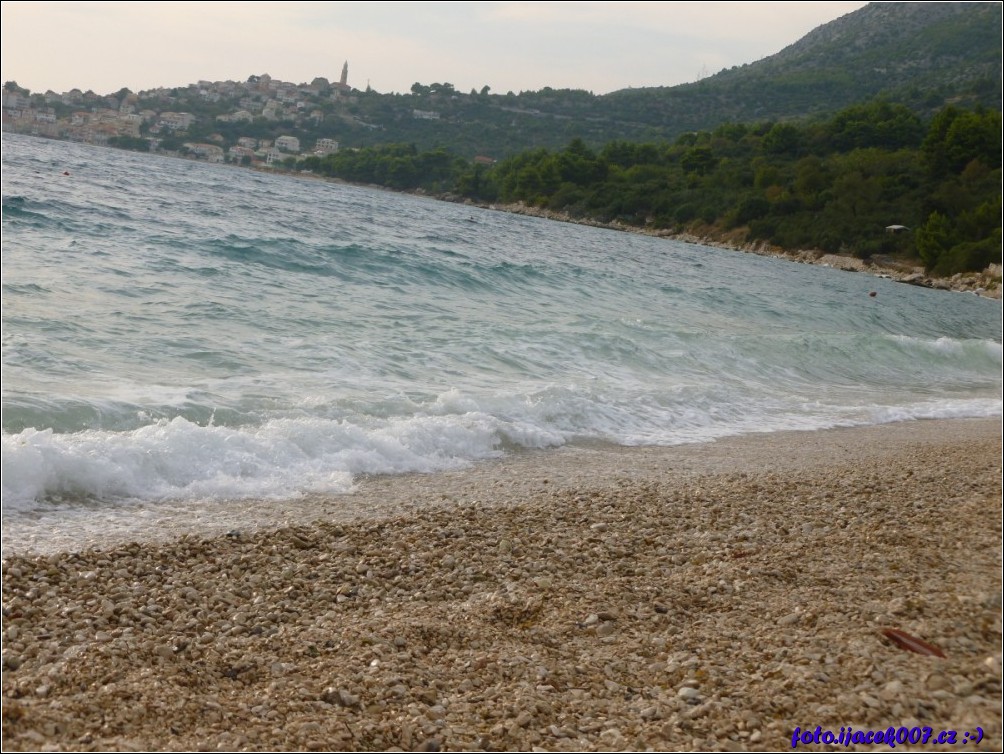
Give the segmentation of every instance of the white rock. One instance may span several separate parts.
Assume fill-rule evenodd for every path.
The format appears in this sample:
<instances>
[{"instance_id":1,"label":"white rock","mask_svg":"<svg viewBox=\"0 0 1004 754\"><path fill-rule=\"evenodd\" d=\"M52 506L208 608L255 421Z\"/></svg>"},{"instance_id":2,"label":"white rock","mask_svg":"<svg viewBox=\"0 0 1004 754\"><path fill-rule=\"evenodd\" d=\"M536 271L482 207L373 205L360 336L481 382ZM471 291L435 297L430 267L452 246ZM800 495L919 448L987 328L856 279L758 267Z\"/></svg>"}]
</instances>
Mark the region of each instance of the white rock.
<instances>
[{"instance_id":1,"label":"white rock","mask_svg":"<svg viewBox=\"0 0 1004 754\"><path fill-rule=\"evenodd\" d=\"M682 699L689 702L698 700L700 697L699 691L691 686L683 686L678 689L677 696Z\"/></svg>"}]
</instances>

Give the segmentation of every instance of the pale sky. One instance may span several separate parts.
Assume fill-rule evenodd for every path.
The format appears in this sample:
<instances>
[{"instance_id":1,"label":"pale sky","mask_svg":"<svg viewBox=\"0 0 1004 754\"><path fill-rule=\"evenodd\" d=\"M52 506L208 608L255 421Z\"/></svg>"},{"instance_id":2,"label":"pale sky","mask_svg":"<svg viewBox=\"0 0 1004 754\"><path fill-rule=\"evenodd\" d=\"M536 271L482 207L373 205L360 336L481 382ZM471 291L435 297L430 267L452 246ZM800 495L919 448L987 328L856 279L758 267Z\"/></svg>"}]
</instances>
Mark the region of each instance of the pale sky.
<instances>
[{"instance_id":1,"label":"pale sky","mask_svg":"<svg viewBox=\"0 0 1004 754\"><path fill-rule=\"evenodd\" d=\"M584 89L600 94L623 88L680 84L774 54L819 26L866 5L862 2L281 2L2 2L2 81L12 80L34 92L80 90L108 94L127 86L131 91L185 85L201 80L246 80L249 75L268 73L272 78L301 84L319 76L337 81L344 61L349 62L349 85L364 90L368 83L378 92L408 92L413 83L451 82L460 92L489 85L495 94L550 87Z\"/></svg>"}]
</instances>

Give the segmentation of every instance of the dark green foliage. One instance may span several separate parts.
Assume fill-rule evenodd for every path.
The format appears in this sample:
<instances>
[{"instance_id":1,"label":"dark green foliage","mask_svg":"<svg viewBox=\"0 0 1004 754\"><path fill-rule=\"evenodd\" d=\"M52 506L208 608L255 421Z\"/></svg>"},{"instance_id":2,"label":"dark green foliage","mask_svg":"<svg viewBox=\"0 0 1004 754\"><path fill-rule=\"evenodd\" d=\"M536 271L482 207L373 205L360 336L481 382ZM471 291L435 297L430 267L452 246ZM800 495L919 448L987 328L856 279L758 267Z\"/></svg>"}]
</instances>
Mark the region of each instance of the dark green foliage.
<instances>
[{"instance_id":1,"label":"dark green foliage","mask_svg":"<svg viewBox=\"0 0 1004 754\"><path fill-rule=\"evenodd\" d=\"M765 152L772 155L796 156L799 150L801 133L793 124L777 124L764 136L762 144Z\"/></svg>"},{"instance_id":2,"label":"dark green foliage","mask_svg":"<svg viewBox=\"0 0 1004 754\"><path fill-rule=\"evenodd\" d=\"M322 175L337 177L352 182L379 185L401 190L422 188L432 191L448 191L457 180L462 167L467 167L466 161L459 160L443 149L439 149L420 153L414 145L395 144L378 147L341 151L323 158L310 157L302 162L302 167Z\"/></svg>"},{"instance_id":3,"label":"dark green foliage","mask_svg":"<svg viewBox=\"0 0 1004 754\"><path fill-rule=\"evenodd\" d=\"M1001 168L1001 112L984 110L966 111L950 106L941 111L935 118L923 143L923 151L933 172L940 176L960 171L975 159L990 168Z\"/></svg>"},{"instance_id":4,"label":"dark green foliage","mask_svg":"<svg viewBox=\"0 0 1004 754\"><path fill-rule=\"evenodd\" d=\"M985 269L989 264L1001 262L1001 198L999 193L996 197L968 211L964 211L954 218L950 218L938 212L933 212L922 227L917 231L917 251L929 273L940 275L949 275L960 271Z\"/></svg>"},{"instance_id":5,"label":"dark green foliage","mask_svg":"<svg viewBox=\"0 0 1004 754\"><path fill-rule=\"evenodd\" d=\"M753 221L767 216L771 210L771 204L764 196L756 196L748 197L741 202L736 209L734 214L729 217L729 226L747 225Z\"/></svg>"},{"instance_id":6,"label":"dark green foliage","mask_svg":"<svg viewBox=\"0 0 1004 754\"><path fill-rule=\"evenodd\" d=\"M715 131L684 134L673 145L613 142L594 153L582 140L573 140L563 151L535 150L506 159L485 174L484 183L495 188L492 195L505 202L525 202L607 222L680 229L702 225L705 232L745 229L748 240L764 240L786 249L812 248L866 258L879 254L921 259L930 271L946 275L1000 261L1000 114L991 111L950 108L936 116L928 127L904 108L881 101L851 107L824 121L747 126L731 124ZM895 234L885 230L890 225L905 225L917 231Z\"/></svg>"},{"instance_id":7,"label":"dark green foliage","mask_svg":"<svg viewBox=\"0 0 1004 754\"><path fill-rule=\"evenodd\" d=\"M877 147L892 150L904 148L917 148L924 136L924 127L919 117L902 105L893 105L883 101L849 107L837 114L830 122L830 138L834 148L843 151L859 148Z\"/></svg>"},{"instance_id":8,"label":"dark green foliage","mask_svg":"<svg viewBox=\"0 0 1004 754\"><path fill-rule=\"evenodd\" d=\"M114 137L109 139L109 146L133 151L148 152L150 149L150 144L148 140L143 138L124 136Z\"/></svg>"}]
</instances>

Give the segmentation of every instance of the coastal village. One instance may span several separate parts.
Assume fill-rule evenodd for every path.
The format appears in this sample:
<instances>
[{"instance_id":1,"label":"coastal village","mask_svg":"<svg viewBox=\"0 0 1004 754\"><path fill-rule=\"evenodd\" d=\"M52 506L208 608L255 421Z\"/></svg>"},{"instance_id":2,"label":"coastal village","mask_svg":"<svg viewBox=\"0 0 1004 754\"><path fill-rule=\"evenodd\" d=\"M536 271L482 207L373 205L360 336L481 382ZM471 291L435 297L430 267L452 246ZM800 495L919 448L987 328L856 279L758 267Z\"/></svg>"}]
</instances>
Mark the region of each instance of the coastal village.
<instances>
[{"instance_id":1,"label":"coastal village","mask_svg":"<svg viewBox=\"0 0 1004 754\"><path fill-rule=\"evenodd\" d=\"M160 88L134 93L126 89L104 96L76 89L63 93L33 94L11 82L5 84L2 96L2 122L4 131L105 146L118 146L146 151L174 153L213 163L227 162L249 166L267 166L312 155L321 157L338 151L339 143L336 139L316 134L337 131L337 124L353 117L347 109L356 99L348 82L348 62L344 63L338 82L318 76L308 84L296 84L271 78L268 74L250 76L246 81L199 82L182 88ZM436 117L434 112L416 111L414 118ZM290 133L271 134L287 126Z\"/></svg>"},{"instance_id":2,"label":"coastal village","mask_svg":"<svg viewBox=\"0 0 1004 754\"><path fill-rule=\"evenodd\" d=\"M904 81L900 96L866 86L871 68L861 59L850 106L826 115L838 102L818 100L817 89L789 97L819 43L819 37L776 71L782 56L725 71L697 84L613 92L600 97L579 89L493 93L489 85L458 92L451 83L413 84L409 92L380 94L370 86L350 86L348 60L341 64L337 80L317 76L308 83L284 82L263 72L241 81L212 81L133 92L126 87L106 95L84 90L33 92L7 80L2 89L2 131L217 163L284 172L426 195L525 214L728 247L870 273L918 285L1000 296L1000 119L998 99L999 61L997 40L983 48L991 73L964 85L949 78L920 103L910 93L934 86L928 80ZM948 49L971 50L974 39L921 3L897 10L926 13L917 23L934 24ZM880 22L899 35L902 24L886 16L887 7L872 3L852 31L859 36ZM911 61L918 54L910 42L899 55ZM975 77L983 68L974 64L965 70ZM774 72L759 79L762 65Z\"/></svg>"},{"instance_id":3,"label":"coastal village","mask_svg":"<svg viewBox=\"0 0 1004 754\"><path fill-rule=\"evenodd\" d=\"M126 89L104 96L88 91L31 93L10 82L4 85L2 104L3 130L48 138L166 154L213 163L225 163L247 167L294 169L304 158L329 156L339 151L338 131L347 128L383 129L381 124L367 122L352 111L361 93L348 85L348 62L344 62L338 82L318 77L307 83L296 84L275 79L267 74L249 76L246 81L201 82L178 88L160 88L134 93ZM855 271L865 271L917 285L965 291L1000 298L1000 265L993 265L981 275L967 274L940 279L927 278L921 267L896 264L888 267L875 260L865 263L853 256L784 250L763 242L749 243L712 235L659 231L654 234L664 236ZM605 222L571 218L567 214L518 203L490 206L512 212L633 231L619 221ZM412 91L432 103L465 97L448 84L414 85ZM406 116L420 121L439 120L440 111L411 109ZM483 166L493 164L495 159L477 154L472 163Z\"/></svg>"}]
</instances>

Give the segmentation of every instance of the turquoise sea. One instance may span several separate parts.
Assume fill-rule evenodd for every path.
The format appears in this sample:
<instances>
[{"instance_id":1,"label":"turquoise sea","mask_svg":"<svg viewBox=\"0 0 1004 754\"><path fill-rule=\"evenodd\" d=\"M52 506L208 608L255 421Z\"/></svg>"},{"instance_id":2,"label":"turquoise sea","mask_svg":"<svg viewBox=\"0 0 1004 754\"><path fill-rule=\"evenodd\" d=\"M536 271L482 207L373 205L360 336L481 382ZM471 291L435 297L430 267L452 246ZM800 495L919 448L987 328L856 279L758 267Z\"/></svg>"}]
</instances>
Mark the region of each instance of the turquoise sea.
<instances>
[{"instance_id":1,"label":"turquoise sea","mask_svg":"<svg viewBox=\"0 0 1004 754\"><path fill-rule=\"evenodd\" d=\"M727 435L953 417L1001 416L1001 304L975 296L916 288L868 276L631 234L536 219L375 190L16 135L3 134L3 242L2 504L5 528L19 517L113 505L127 517L130 503L184 502L206 511L221 499L292 499L308 493L349 493L358 475L454 469L503 454L595 442L629 445L708 442Z\"/></svg>"}]
</instances>

